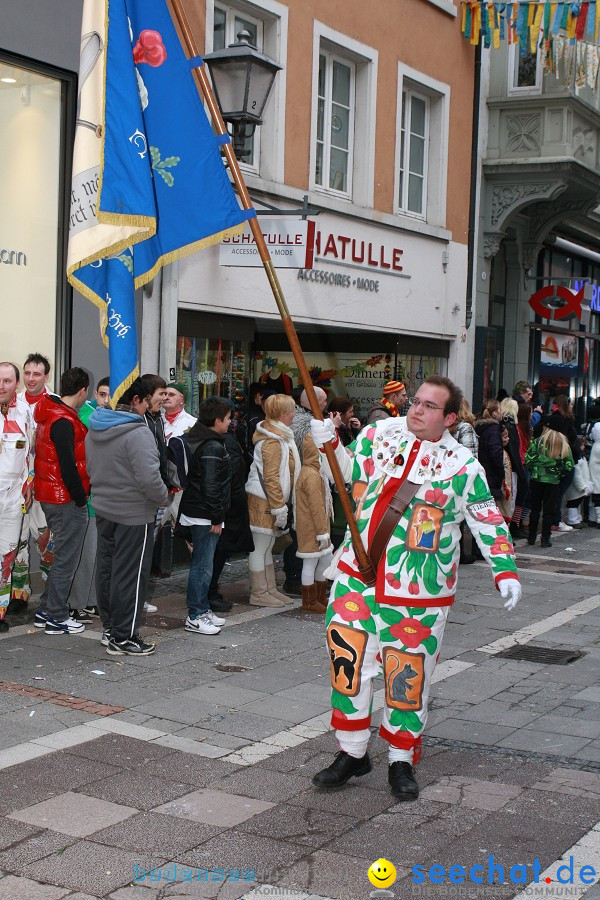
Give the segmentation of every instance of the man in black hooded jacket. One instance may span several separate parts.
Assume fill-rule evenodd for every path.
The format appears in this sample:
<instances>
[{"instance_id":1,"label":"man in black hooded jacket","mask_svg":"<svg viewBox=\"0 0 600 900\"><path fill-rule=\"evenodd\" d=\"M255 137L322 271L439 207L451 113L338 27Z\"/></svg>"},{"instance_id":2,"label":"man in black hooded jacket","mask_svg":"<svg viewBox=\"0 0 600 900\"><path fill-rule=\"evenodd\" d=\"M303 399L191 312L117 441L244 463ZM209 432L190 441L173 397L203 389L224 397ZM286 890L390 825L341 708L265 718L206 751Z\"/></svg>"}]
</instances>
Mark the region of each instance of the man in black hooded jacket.
<instances>
[{"instance_id":1,"label":"man in black hooded jacket","mask_svg":"<svg viewBox=\"0 0 600 900\"><path fill-rule=\"evenodd\" d=\"M193 455L188 477L188 485L183 493L180 505L180 524L191 528L193 548L186 598L188 609L185 629L194 633L205 634L218 634L225 620L215 615L210 608L208 592L212 576L214 554L231 501L231 461L225 445L225 437L231 418L231 403L219 397L209 397L200 404L197 422L186 435Z\"/></svg>"}]
</instances>

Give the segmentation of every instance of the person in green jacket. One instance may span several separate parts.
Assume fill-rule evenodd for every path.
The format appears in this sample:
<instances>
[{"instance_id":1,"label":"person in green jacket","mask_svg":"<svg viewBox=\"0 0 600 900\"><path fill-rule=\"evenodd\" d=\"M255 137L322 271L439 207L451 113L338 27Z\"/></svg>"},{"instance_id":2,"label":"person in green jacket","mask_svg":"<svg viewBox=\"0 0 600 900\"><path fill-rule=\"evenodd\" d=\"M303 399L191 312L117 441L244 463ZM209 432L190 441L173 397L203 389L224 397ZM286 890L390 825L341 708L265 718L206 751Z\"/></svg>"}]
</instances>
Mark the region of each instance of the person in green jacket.
<instances>
[{"instance_id":1,"label":"person in green jacket","mask_svg":"<svg viewBox=\"0 0 600 900\"><path fill-rule=\"evenodd\" d=\"M574 465L572 454L567 440L563 434L546 427L540 437L531 442L525 456L525 464L531 473L531 510L529 524L528 544L535 545L540 514L543 509L541 547L551 547L552 543L550 539L553 517L560 486L560 480L573 469Z\"/></svg>"}]
</instances>

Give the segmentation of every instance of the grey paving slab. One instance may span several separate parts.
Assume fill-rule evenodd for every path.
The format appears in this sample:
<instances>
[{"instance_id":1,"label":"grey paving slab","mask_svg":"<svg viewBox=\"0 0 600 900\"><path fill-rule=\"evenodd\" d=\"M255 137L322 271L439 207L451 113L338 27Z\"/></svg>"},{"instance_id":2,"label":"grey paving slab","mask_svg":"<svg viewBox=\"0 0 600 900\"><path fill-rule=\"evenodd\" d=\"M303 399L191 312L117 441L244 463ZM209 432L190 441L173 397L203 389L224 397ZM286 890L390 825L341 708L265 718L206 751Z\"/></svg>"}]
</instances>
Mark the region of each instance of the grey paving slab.
<instances>
[{"instance_id":1,"label":"grey paving slab","mask_svg":"<svg viewBox=\"0 0 600 900\"><path fill-rule=\"evenodd\" d=\"M240 738L235 736L212 731L198 726L186 726L177 732L178 736L197 741L206 741L213 745L229 749L233 751L249 745L252 741L246 738Z\"/></svg>"},{"instance_id":2,"label":"grey paving slab","mask_svg":"<svg viewBox=\"0 0 600 900\"><path fill-rule=\"evenodd\" d=\"M52 798L14 812L9 817L25 823L77 837L86 837L102 828L115 824L135 814L135 808L67 791Z\"/></svg>"},{"instance_id":3,"label":"grey paving slab","mask_svg":"<svg viewBox=\"0 0 600 900\"><path fill-rule=\"evenodd\" d=\"M238 826L237 830L266 836L275 839L282 839L298 844L302 844L315 849L336 841L340 835L354 828L355 822L353 815L344 815L342 803L337 813L329 813L304 807L281 803L271 810L258 814Z\"/></svg>"},{"instance_id":4,"label":"grey paving slab","mask_svg":"<svg viewBox=\"0 0 600 900\"><path fill-rule=\"evenodd\" d=\"M271 718L278 719L285 723L298 724L306 721L331 709L329 701L322 701L318 703L305 702L300 700L273 695L264 699L256 700L244 705L240 711L245 713L262 715Z\"/></svg>"},{"instance_id":5,"label":"grey paving slab","mask_svg":"<svg viewBox=\"0 0 600 900\"><path fill-rule=\"evenodd\" d=\"M7 848L39 833L40 829L34 826L28 824L15 821L4 817L0 817L0 846L3 852Z\"/></svg>"},{"instance_id":6,"label":"grey paving slab","mask_svg":"<svg viewBox=\"0 0 600 900\"><path fill-rule=\"evenodd\" d=\"M587 702L600 703L600 686L593 685L586 688L579 692L574 695L574 699L579 699L584 700Z\"/></svg>"},{"instance_id":7,"label":"grey paving slab","mask_svg":"<svg viewBox=\"0 0 600 900\"><path fill-rule=\"evenodd\" d=\"M12 871L19 871L23 865L56 853L62 854L67 847L75 843L76 839L71 836L51 831L38 831L34 835L4 849L0 854L0 869Z\"/></svg>"},{"instance_id":8,"label":"grey paving slab","mask_svg":"<svg viewBox=\"0 0 600 900\"><path fill-rule=\"evenodd\" d=\"M499 747L508 747L520 750L527 750L539 753L552 754L563 756L571 756L589 743L589 738L560 734L552 734L535 730L535 722L534 727L521 729L502 739L497 742Z\"/></svg>"},{"instance_id":9,"label":"grey paving slab","mask_svg":"<svg viewBox=\"0 0 600 900\"><path fill-rule=\"evenodd\" d=\"M282 874L286 868L307 854L307 847L286 841L278 841L262 835L256 835L236 830L223 833L201 845L195 849L179 855L178 860L186 864L218 869L231 866L253 868L257 882L282 884Z\"/></svg>"},{"instance_id":10,"label":"grey paving slab","mask_svg":"<svg viewBox=\"0 0 600 900\"><path fill-rule=\"evenodd\" d=\"M165 863L164 859L152 857L149 853L136 853L133 859L131 851L114 848L88 841L79 841L66 849L59 855L55 854L22 866L20 874L37 880L49 882L89 893L97 897L104 897L120 887L129 884L132 878L133 866L138 865L147 870Z\"/></svg>"},{"instance_id":11,"label":"grey paving slab","mask_svg":"<svg viewBox=\"0 0 600 900\"><path fill-rule=\"evenodd\" d=\"M40 884L30 879L20 877L12 875L8 875L0 880L0 900L59 900L69 894L71 890L47 884Z\"/></svg>"},{"instance_id":12,"label":"grey paving slab","mask_svg":"<svg viewBox=\"0 0 600 900\"><path fill-rule=\"evenodd\" d=\"M6 814L44 800L64 792L65 786L74 789L99 779L108 777L119 772L120 768L97 760L93 766L83 759L61 751L57 751L0 771L0 814ZM95 742L81 746L88 747Z\"/></svg>"},{"instance_id":13,"label":"grey paving slab","mask_svg":"<svg viewBox=\"0 0 600 900\"><path fill-rule=\"evenodd\" d=\"M149 762L159 760L173 755L173 751L151 742L139 740L125 735L110 733L102 734L92 742L69 748L67 755L81 757L91 761L100 760L106 760L121 768L129 769L133 767L142 766ZM88 763L88 770L95 771Z\"/></svg>"},{"instance_id":14,"label":"grey paving slab","mask_svg":"<svg viewBox=\"0 0 600 900\"><path fill-rule=\"evenodd\" d=\"M230 828L248 819L252 816L272 808L274 804L270 802L218 790L202 789L191 793L158 807L154 810L168 816L174 816L206 824Z\"/></svg>"},{"instance_id":15,"label":"grey paving slab","mask_svg":"<svg viewBox=\"0 0 600 900\"><path fill-rule=\"evenodd\" d=\"M255 700L259 700L270 696L264 692L243 688L238 685L230 685L227 678L214 683L207 683L182 692L182 696L216 706L224 706L230 708L240 707Z\"/></svg>"},{"instance_id":16,"label":"grey paving slab","mask_svg":"<svg viewBox=\"0 0 600 900\"><path fill-rule=\"evenodd\" d=\"M493 745L506 738L514 732L514 727L497 725L464 720L457 718L450 718L429 729L429 735L473 743L488 745Z\"/></svg>"},{"instance_id":17,"label":"grey paving slab","mask_svg":"<svg viewBox=\"0 0 600 900\"><path fill-rule=\"evenodd\" d=\"M277 692L276 696L287 697L317 704L324 702L328 704L331 697L331 687L327 674L322 674L318 683L310 682L305 682L296 686Z\"/></svg>"},{"instance_id":18,"label":"grey paving slab","mask_svg":"<svg viewBox=\"0 0 600 900\"><path fill-rule=\"evenodd\" d=\"M536 730L582 737L596 738L600 736L600 720L592 718L583 719L573 718L566 719L558 715L547 715L536 718L534 726Z\"/></svg>"},{"instance_id":19,"label":"grey paving slab","mask_svg":"<svg viewBox=\"0 0 600 900\"><path fill-rule=\"evenodd\" d=\"M137 711L148 714L155 718L171 719L184 724L192 725L207 719L216 714L227 711L226 707L222 707L218 705L185 696L181 694L137 705L133 708Z\"/></svg>"},{"instance_id":20,"label":"grey paving slab","mask_svg":"<svg viewBox=\"0 0 600 900\"><path fill-rule=\"evenodd\" d=\"M346 855L328 850L317 850L288 868L279 877L277 884L297 889L304 889L320 897L345 897L354 898L363 896L368 897L371 887L367 879L366 872L370 863L361 858L356 858L350 854Z\"/></svg>"},{"instance_id":21,"label":"grey paving slab","mask_svg":"<svg viewBox=\"0 0 600 900\"><path fill-rule=\"evenodd\" d=\"M341 796L339 791L325 791L312 788L293 797L288 801L291 805L301 806L332 813L338 810L351 809L357 821L365 820L389 808L396 802L391 794L386 792L371 790L366 786L357 786L357 780L344 789ZM362 779L361 784L369 784L366 780Z\"/></svg>"},{"instance_id":22,"label":"grey paving slab","mask_svg":"<svg viewBox=\"0 0 600 900\"><path fill-rule=\"evenodd\" d=\"M158 778L147 773L142 766L119 774L108 779L100 780L84 786L79 789L80 794L144 810L147 810L166 802L189 793L189 784L175 781L169 778Z\"/></svg>"},{"instance_id":23,"label":"grey paving slab","mask_svg":"<svg viewBox=\"0 0 600 900\"><path fill-rule=\"evenodd\" d=\"M146 773L165 779L172 778L179 782L187 783L196 787L206 787L214 785L217 780L240 770L238 765L219 759L211 759L187 753L175 752L169 758L153 760L145 766Z\"/></svg>"},{"instance_id":24,"label":"grey paving slab","mask_svg":"<svg viewBox=\"0 0 600 900\"><path fill-rule=\"evenodd\" d=\"M225 733L255 741L274 734L282 730L282 720L250 712L238 711L226 712L217 716L212 716L200 721L201 727L219 732Z\"/></svg>"},{"instance_id":25,"label":"grey paving slab","mask_svg":"<svg viewBox=\"0 0 600 900\"><path fill-rule=\"evenodd\" d=\"M176 851L184 851L195 847L223 831L223 826L216 826L170 815L147 811L134 816L118 824L104 828L96 832L90 839L98 843L138 852L148 851L157 856L170 856Z\"/></svg>"},{"instance_id":26,"label":"grey paving slab","mask_svg":"<svg viewBox=\"0 0 600 900\"><path fill-rule=\"evenodd\" d=\"M253 767L245 767L238 772L220 781L219 789L227 792L279 803L288 799L310 788L311 784L308 773L304 776L299 775L292 771L285 774L273 770L263 769L259 779Z\"/></svg>"},{"instance_id":27,"label":"grey paving slab","mask_svg":"<svg viewBox=\"0 0 600 900\"><path fill-rule=\"evenodd\" d=\"M531 723L537 718L537 714L528 709L522 709L510 703L494 699L490 699L463 710L460 715L461 720L466 721L500 725L508 727L518 728ZM433 726L430 715L428 723Z\"/></svg>"}]
</instances>

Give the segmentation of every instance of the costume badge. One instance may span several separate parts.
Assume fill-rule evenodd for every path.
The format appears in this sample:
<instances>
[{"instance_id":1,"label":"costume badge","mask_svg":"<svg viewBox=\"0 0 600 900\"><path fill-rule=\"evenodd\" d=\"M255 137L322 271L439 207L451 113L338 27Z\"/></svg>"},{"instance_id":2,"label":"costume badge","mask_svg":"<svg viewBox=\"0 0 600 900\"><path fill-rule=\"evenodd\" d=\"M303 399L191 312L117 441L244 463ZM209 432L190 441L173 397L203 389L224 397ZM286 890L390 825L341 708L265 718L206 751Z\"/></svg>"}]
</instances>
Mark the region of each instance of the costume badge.
<instances>
[{"instance_id":1,"label":"costume badge","mask_svg":"<svg viewBox=\"0 0 600 900\"><path fill-rule=\"evenodd\" d=\"M405 545L407 549L427 553L435 553L438 547L443 515L443 510L423 503L415 503L407 530Z\"/></svg>"},{"instance_id":2,"label":"costume badge","mask_svg":"<svg viewBox=\"0 0 600 900\"><path fill-rule=\"evenodd\" d=\"M385 686L386 703L388 707L404 711L410 710L417 711L422 709L422 697L424 682L424 666L425 654L419 653L408 653L387 645L383 652L383 666Z\"/></svg>"},{"instance_id":3,"label":"costume badge","mask_svg":"<svg viewBox=\"0 0 600 900\"><path fill-rule=\"evenodd\" d=\"M352 697L358 695L360 688L360 673L367 641L367 633L333 621L328 628L327 636L330 658L330 671L332 688L346 696Z\"/></svg>"},{"instance_id":4,"label":"costume badge","mask_svg":"<svg viewBox=\"0 0 600 900\"><path fill-rule=\"evenodd\" d=\"M16 443L16 449L25 449L26 445L26 444L25 440L17 440Z\"/></svg>"}]
</instances>

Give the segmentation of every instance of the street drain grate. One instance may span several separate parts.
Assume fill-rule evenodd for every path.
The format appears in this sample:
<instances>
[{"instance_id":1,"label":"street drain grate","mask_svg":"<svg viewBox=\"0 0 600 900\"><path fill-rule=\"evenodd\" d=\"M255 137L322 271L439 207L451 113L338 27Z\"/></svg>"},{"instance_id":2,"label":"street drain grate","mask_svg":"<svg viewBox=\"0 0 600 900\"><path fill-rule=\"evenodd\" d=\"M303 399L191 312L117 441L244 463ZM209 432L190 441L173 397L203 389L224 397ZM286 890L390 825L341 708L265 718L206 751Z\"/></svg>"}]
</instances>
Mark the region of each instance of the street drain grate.
<instances>
[{"instance_id":1,"label":"street drain grate","mask_svg":"<svg viewBox=\"0 0 600 900\"><path fill-rule=\"evenodd\" d=\"M579 659L586 654L583 651L559 649L552 647L545 647L526 645L516 645L509 649L498 653L496 656L516 660L521 660L539 663L543 665L566 665Z\"/></svg>"}]
</instances>

